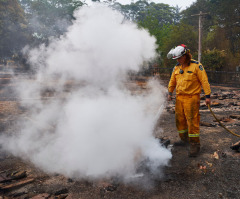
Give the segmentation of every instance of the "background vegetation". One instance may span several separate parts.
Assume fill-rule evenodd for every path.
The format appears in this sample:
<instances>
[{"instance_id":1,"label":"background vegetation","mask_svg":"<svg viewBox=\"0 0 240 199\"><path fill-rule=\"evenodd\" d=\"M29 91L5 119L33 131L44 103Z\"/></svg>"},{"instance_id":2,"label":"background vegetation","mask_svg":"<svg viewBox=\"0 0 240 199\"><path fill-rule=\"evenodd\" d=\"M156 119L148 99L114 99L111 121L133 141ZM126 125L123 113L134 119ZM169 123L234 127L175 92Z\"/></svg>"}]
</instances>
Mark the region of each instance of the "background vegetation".
<instances>
[{"instance_id":1,"label":"background vegetation","mask_svg":"<svg viewBox=\"0 0 240 199\"><path fill-rule=\"evenodd\" d=\"M240 0L198 0L185 10L182 10L178 7L172 7L166 4L150 2L143 0L127 5L122 5L114 1L109 3L110 6L121 11L126 18L138 24L139 28L145 28L149 30L150 34L156 36L158 47L157 51L161 57L156 61L159 67L172 67L174 63L170 60L166 59L166 55L171 48L182 43L186 44L190 49L195 59L197 59L198 39L198 17L192 15L197 14L201 11L208 14L203 18L202 57L202 64L209 70L219 70L236 71L236 66L240 65ZM25 45L37 46L43 43L47 45L51 37L59 37L66 32L69 25L75 20L74 15L74 11L85 4L84 1L74 0L0 0L0 60L14 59L18 61L22 60L21 50Z\"/></svg>"}]
</instances>

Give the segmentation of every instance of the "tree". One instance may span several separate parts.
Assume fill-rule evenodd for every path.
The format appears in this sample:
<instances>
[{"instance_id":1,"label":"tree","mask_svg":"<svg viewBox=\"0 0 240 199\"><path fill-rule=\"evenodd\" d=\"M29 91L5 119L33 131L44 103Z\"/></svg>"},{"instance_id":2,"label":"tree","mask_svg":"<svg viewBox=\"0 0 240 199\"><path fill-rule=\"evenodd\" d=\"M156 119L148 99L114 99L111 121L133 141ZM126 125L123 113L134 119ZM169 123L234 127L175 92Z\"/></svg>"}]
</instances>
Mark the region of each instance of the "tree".
<instances>
[{"instance_id":1,"label":"tree","mask_svg":"<svg viewBox=\"0 0 240 199\"><path fill-rule=\"evenodd\" d=\"M164 65L168 67L174 65L176 61L168 60L167 58L167 54L173 47L178 45L183 44L187 45L187 47L189 47L193 56L196 56L198 47L197 41L197 37L198 37L197 33L194 29L194 27L186 24L182 23L175 25L171 27L171 30L167 37L165 38L162 50L162 56L164 60Z\"/></svg>"},{"instance_id":2,"label":"tree","mask_svg":"<svg viewBox=\"0 0 240 199\"><path fill-rule=\"evenodd\" d=\"M138 13L137 20L140 21L144 21L146 17L150 17L156 19L158 22L159 26L161 26L165 24L175 24L180 21L179 20L180 16L178 11L177 8L171 7L169 5L161 3L158 4L152 3L143 10Z\"/></svg>"},{"instance_id":3,"label":"tree","mask_svg":"<svg viewBox=\"0 0 240 199\"><path fill-rule=\"evenodd\" d=\"M212 50L207 50L203 52L203 57L202 62L205 68L205 69L213 71L218 71L225 68L227 60L226 59L226 52L223 50L214 49Z\"/></svg>"},{"instance_id":4,"label":"tree","mask_svg":"<svg viewBox=\"0 0 240 199\"><path fill-rule=\"evenodd\" d=\"M73 12L79 7L83 5L82 1L76 0L21 0L20 1L27 15L29 21L29 25L32 31L32 33L36 40L40 43L48 41L49 37L58 37L64 33L75 18Z\"/></svg>"},{"instance_id":5,"label":"tree","mask_svg":"<svg viewBox=\"0 0 240 199\"><path fill-rule=\"evenodd\" d=\"M146 10L139 12L139 14L137 18L139 26L148 29L151 35L153 35L156 37L158 46L158 51L160 52L163 46L165 39L167 39L169 33L173 24L177 24L180 17L178 10L178 9L168 6L170 5L164 4L159 4L151 3L146 9Z\"/></svg>"},{"instance_id":6,"label":"tree","mask_svg":"<svg viewBox=\"0 0 240 199\"><path fill-rule=\"evenodd\" d=\"M144 28L148 30L151 35L156 37L158 48L157 50L159 54L162 52L162 49L167 38L172 28L172 25L179 23L181 17L178 6L175 8L170 6L166 4L161 3L157 4L152 2L153 3L149 3L146 1L137 1L136 3L132 3L129 5L120 5L122 11L126 18L136 22L138 24L139 28ZM160 62L162 61L160 58Z\"/></svg>"},{"instance_id":7,"label":"tree","mask_svg":"<svg viewBox=\"0 0 240 199\"><path fill-rule=\"evenodd\" d=\"M130 5L126 4L128 5L121 5L120 3L120 11L122 12L126 19L137 22L140 19L136 19L139 17L139 13L142 12L144 12L149 5L149 3L148 2L144 0L140 0L135 3L131 3Z\"/></svg>"},{"instance_id":8,"label":"tree","mask_svg":"<svg viewBox=\"0 0 240 199\"><path fill-rule=\"evenodd\" d=\"M230 42L226 37L226 32L225 28L220 27L215 25L216 26L211 27L209 31L204 39L203 44L205 47L205 49L215 49L223 50L230 49Z\"/></svg>"},{"instance_id":9,"label":"tree","mask_svg":"<svg viewBox=\"0 0 240 199\"><path fill-rule=\"evenodd\" d=\"M240 1L238 0L231 0L227 1L221 0L211 0L212 4L216 6L215 13L217 17L218 26L224 28L226 33L226 37L230 42L231 51L232 51L234 55L236 53L240 53L240 23L239 19L240 15Z\"/></svg>"},{"instance_id":10,"label":"tree","mask_svg":"<svg viewBox=\"0 0 240 199\"><path fill-rule=\"evenodd\" d=\"M192 14L200 13L198 12L202 11L210 14L204 18L203 27L203 51L218 49L219 50L225 50L226 56L228 63L232 63L232 66L227 67L235 69L235 64L239 64L240 54L240 25L239 21L240 11L240 0L228 0L230 1L222 0L198 0L190 7L182 12L183 18L184 23L194 26L197 31L198 25L198 17L191 17Z\"/></svg>"},{"instance_id":11,"label":"tree","mask_svg":"<svg viewBox=\"0 0 240 199\"><path fill-rule=\"evenodd\" d=\"M19 3L17 0L0 0L0 58L9 57L10 57L14 54L20 51L20 50L27 42L30 36L27 31L27 20L26 20L24 12Z\"/></svg>"}]
</instances>

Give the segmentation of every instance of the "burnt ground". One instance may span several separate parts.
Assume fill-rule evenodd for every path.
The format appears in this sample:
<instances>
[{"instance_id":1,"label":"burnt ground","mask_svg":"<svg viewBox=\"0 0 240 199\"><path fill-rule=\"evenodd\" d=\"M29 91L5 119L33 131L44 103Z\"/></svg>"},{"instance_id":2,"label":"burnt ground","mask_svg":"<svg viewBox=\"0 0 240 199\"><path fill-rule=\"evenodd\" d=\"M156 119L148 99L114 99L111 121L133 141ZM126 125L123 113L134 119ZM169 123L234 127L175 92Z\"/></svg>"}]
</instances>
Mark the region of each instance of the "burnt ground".
<instances>
[{"instance_id":1,"label":"burnt ground","mask_svg":"<svg viewBox=\"0 0 240 199\"><path fill-rule=\"evenodd\" d=\"M229 133L221 127L213 117L202 99L200 108L201 118L201 152L199 156L195 158L188 158L188 148L181 146L173 146L174 142L178 141L178 137L175 125L174 106L174 102L169 102L166 106L163 113L156 126L156 137L165 141L170 141L169 147L172 151L173 157L167 167L163 168L164 172L163 176L154 176L146 170L144 176L135 177L134 183L125 184L121 183L116 179L104 179L97 181L92 181L85 179L70 179L58 174L47 174L42 171L29 162L13 156L1 150L0 151L0 198L15 198L24 199L30 198L34 199L43 198L91 199L104 198L119 199L136 198L143 199L147 198L152 199L172 199L179 198L183 199L202 198L240 198L240 171L239 167L240 161L240 153L231 149L230 146L239 141L239 138ZM240 89L218 86L212 86L212 109L225 126L234 132L240 134ZM10 132L15 120L22 114L18 101L14 99L14 95L11 91L14 84L10 83L11 76L0 76L0 133L2 134ZM144 84L138 83L138 89L145 89Z\"/></svg>"}]
</instances>

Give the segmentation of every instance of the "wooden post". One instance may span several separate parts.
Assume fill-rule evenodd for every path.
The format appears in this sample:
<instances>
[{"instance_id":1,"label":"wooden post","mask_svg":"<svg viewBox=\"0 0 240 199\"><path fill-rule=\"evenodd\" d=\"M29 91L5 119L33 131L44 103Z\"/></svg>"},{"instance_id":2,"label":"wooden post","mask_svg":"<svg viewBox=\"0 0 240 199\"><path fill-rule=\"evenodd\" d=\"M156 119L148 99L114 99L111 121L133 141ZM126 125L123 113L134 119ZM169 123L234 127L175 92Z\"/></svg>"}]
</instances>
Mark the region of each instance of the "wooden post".
<instances>
[{"instance_id":1,"label":"wooden post","mask_svg":"<svg viewBox=\"0 0 240 199\"><path fill-rule=\"evenodd\" d=\"M202 46L201 47L202 41L202 11L200 11L199 16L199 38L198 53L198 61L201 62L201 58Z\"/></svg>"},{"instance_id":2,"label":"wooden post","mask_svg":"<svg viewBox=\"0 0 240 199\"><path fill-rule=\"evenodd\" d=\"M202 17L203 15L207 15L209 13L202 13L202 12L201 10L199 14L191 15L192 16L199 16L199 33L198 48L198 61L201 62L202 45Z\"/></svg>"}]
</instances>

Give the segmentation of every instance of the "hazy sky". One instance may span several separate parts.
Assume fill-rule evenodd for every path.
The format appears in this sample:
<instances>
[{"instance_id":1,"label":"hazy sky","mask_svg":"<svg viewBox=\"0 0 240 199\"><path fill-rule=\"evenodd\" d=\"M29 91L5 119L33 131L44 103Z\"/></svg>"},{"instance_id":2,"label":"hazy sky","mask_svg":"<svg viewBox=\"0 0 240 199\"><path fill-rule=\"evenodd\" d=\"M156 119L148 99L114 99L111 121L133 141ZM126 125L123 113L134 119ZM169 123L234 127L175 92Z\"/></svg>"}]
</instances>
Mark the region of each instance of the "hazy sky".
<instances>
[{"instance_id":1,"label":"hazy sky","mask_svg":"<svg viewBox=\"0 0 240 199\"><path fill-rule=\"evenodd\" d=\"M162 3L169 4L171 6L175 6L177 5L183 9L185 9L185 8L190 6L193 2L196 2L196 0L149 0L156 3ZM131 3L131 0L116 0L120 3L123 4L127 4ZM138 0L134 0L135 3Z\"/></svg>"}]
</instances>

